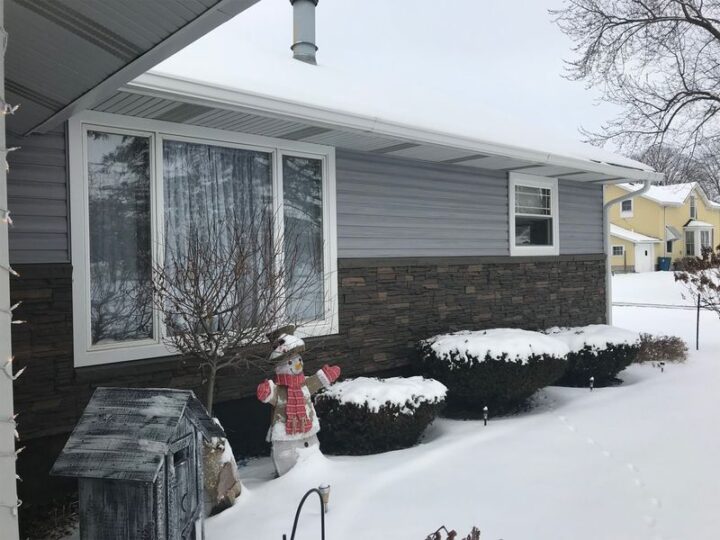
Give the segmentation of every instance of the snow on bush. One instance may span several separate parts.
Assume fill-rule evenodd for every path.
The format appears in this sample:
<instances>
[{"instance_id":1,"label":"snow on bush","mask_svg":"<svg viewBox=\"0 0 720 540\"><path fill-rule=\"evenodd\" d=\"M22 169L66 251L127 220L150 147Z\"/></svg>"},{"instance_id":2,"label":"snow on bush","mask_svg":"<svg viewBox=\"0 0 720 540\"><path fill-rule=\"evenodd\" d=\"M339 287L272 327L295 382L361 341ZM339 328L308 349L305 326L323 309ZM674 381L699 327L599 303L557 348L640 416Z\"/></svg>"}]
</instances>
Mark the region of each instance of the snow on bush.
<instances>
[{"instance_id":1,"label":"snow on bush","mask_svg":"<svg viewBox=\"0 0 720 540\"><path fill-rule=\"evenodd\" d=\"M508 361L519 361L525 365L531 357L546 355L559 358L564 356L569 352L568 347L561 342L541 333L518 329L502 328L478 331L463 331L435 336L424 342L431 347L436 356L447 361L452 368L458 364L471 362L482 362L488 359L504 359Z\"/></svg>"},{"instance_id":2,"label":"snow on bush","mask_svg":"<svg viewBox=\"0 0 720 540\"><path fill-rule=\"evenodd\" d=\"M328 398L333 399L342 404L353 404L359 406L365 406L371 412L377 413L384 406L395 406L400 414L412 414L414 409L422 403L437 403L444 400L448 390L441 382L416 376L407 378L399 377L384 379L361 377L345 380L333 385L323 393L323 399Z\"/></svg>"},{"instance_id":3,"label":"snow on bush","mask_svg":"<svg viewBox=\"0 0 720 540\"><path fill-rule=\"evenodd\" d=\"M557 384L564 386L588 386L591 376L595 387L606 386L616 381L616 376L636 359L640 346L640 333L606 325L597 324L583 327L565 328L554 327L545 331L548 335L563 342L569 347L570 351L567 357L568 365L566 372Z\"/></svg>"},{"instance_id":4,"label":"snow on bush","mask_svg":"<svg viewBox=\"0 0 720 540\"><path fill-rule=\"evenodd\" d=\"M480 415L483 407L488 406L491 415L511 412L522 406L537 390L558 380L564 373L569 347L562 341L541 333L515 329L493 329L480 331L464 331L435 336L420 342L420 369L423 374L438 380L448 387L448 402L454 415L469 417Z\"/></svg>"},{"instance_id":5,"label":"snow on bush","mask_svg":"<svg viewBox=\"0 0 720 540\"><path fill-rule=\"evenodd\" d=\"M435 418L444 405L447 388L437 381L420 377L398 377L383 379L360 377L336 383L315 398L315 407L321 422L321 430L318 434L323 452L331 454L364 455L410 447L417 443L425 429Z\"/></svg>"}]
</instances>

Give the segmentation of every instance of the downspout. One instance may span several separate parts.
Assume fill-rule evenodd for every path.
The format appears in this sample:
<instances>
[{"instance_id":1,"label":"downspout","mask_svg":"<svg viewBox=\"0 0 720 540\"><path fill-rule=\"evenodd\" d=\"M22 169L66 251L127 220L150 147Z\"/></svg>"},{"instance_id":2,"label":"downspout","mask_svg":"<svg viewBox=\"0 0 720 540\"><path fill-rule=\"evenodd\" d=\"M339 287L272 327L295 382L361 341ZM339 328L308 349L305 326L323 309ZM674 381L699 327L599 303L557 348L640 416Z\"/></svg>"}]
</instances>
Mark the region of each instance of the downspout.
<instances>
[{"instance_id":1,"label":"downspout","mask_svg":"<svg viewBox=\"0 0 720 540\"><path fill-rule=\"evenodd\" d=\"M630 200L642 195L650 190L653 184L651 180L645 180L643 187L639 190L629 193L611 200L604 204L603 209L603 220L605 233L604 244L604 249L606 257L606 318L608 326L612 324L612 284L610 227L609 213L612 206L626 200Z\"/></svg>"}]
</instances>

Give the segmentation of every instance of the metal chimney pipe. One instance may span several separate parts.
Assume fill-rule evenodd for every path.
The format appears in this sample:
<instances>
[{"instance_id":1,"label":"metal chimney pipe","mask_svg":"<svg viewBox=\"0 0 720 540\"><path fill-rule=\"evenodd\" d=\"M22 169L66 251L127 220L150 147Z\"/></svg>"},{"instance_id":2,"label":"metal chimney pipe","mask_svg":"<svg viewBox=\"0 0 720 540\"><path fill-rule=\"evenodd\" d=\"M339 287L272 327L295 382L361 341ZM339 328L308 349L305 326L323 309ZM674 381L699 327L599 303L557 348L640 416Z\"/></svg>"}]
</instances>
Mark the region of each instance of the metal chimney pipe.
<instances>
[{"instance_id":1,"label":"metal chimney pipe","mask_svg":"<svg viewBox=\"0 0 720 540\"><path fill-rule=\"evenodd\" d=\"M318 49L315 42L315 9L319 0L289 0L293 8L293 44L291 47L295 59L314 65L316 65L316 52Z\"/></svg>"}]
</instances>

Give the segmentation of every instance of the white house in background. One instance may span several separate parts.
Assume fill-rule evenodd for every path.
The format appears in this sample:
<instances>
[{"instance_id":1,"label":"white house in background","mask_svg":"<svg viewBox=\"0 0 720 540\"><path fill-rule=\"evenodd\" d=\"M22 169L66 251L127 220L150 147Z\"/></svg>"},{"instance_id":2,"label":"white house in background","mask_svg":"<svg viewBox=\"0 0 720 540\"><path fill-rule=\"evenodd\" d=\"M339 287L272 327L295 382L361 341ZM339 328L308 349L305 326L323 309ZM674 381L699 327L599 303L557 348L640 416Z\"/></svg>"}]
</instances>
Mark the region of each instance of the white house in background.
<instances>
[{"instance_id":1,"label":"white house in background","mask_svg":"<svg viewBox=\"0 0 720 540\"><path fill-rule=\"evenodd\" d=\"M626 229L612 223L610 226L612 258L613 263L612 265L613 271L622 271L626 272L633 268L635 272L648 272L654 270L656 251L656 246L663 243L661 239L648 236ZM620 259L622 264L617 264Z\"/></svg>"}]
</instances>

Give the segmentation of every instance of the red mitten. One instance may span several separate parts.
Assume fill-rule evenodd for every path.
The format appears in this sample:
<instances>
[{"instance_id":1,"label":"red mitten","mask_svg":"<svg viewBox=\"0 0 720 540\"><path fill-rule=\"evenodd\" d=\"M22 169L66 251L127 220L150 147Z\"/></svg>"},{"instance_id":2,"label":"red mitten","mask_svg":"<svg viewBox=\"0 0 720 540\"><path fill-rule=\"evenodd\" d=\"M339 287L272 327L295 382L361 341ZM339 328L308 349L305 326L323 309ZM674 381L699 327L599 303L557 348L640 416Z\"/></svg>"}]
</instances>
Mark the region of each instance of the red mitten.
<instances>
[{"instance_id":1,"label":"red mitten","mask_svg":"<svg viewBox=\"0 0 720 540\"><path fill-rule=\"evenodd\" d=\"M341 372L341 368L338 366L331 366L326 364L322 368L323 373L327 378L330 383L331 384L337 380L340 376Z\"/></svg>"},{"instance_id":2,"label":"red mitten","mask_svg":"<svg viewBox=\"0 0 720 540\"><path fill-rule=\"evenodd\" d=\"M265 402L269 397L272 391L270 383L267 379L258 385L256 393L257 397L261 402Z\"/></svg>"}]
</instances>

